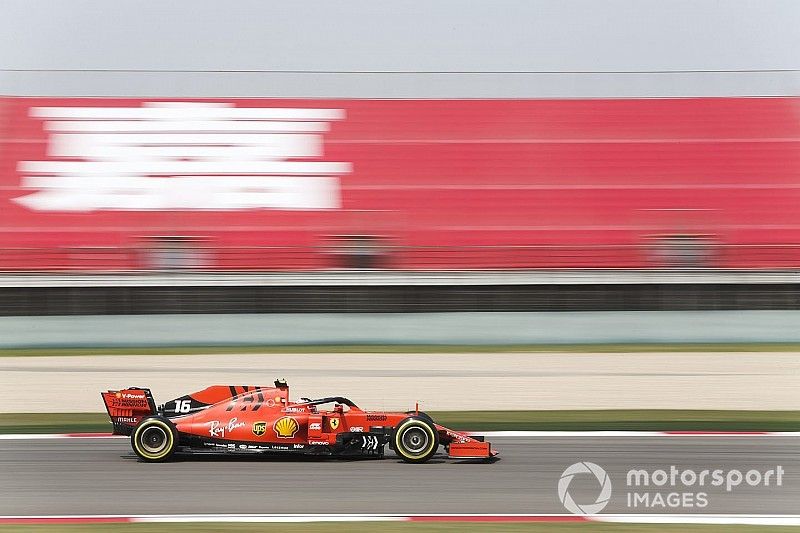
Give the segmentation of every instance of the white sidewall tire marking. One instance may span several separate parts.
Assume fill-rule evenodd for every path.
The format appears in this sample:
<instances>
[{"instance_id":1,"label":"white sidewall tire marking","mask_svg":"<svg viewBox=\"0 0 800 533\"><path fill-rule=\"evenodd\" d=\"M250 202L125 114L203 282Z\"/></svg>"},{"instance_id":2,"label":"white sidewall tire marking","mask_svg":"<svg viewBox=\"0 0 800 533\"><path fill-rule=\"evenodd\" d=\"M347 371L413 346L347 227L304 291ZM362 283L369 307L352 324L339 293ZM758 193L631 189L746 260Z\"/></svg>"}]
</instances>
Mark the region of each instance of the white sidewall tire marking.
<instances>
[{"instance_id":1,"label":"white sidewall tire marking","mask_svg":"<svg viewBox=\"0 0 800 533\"><path fill-rule=\"evenodd\" d=\"M164 422L160 420L148 420L144 423L139 425L136 429L133 442L137 452L143 457L150 460L156 460L161 459L170 454L174 446L174 436L171 428ZM143 449L139 442L142 432L149 427L154 425L160 426L166 434L168 444L167 444L162 452L157 454L150 453Z\"/></svg>"},{"instance_id":2,"label":"white sidewall tire marking","mask_svg":"<svg viewBox=\"0 0 800 533\"><path fill-rule=\"evenodd\" d=\"M395 434L395 448L400 454L409 459L415 460L430 453L431 450L435 444L435 438L430 427L426 424L418 420L410 420L400 425ZM402 436L408 425L423 428L429 437L429 445L424 451L413 455L406 453L402 444Z\"/></svg>"}]
</instances>

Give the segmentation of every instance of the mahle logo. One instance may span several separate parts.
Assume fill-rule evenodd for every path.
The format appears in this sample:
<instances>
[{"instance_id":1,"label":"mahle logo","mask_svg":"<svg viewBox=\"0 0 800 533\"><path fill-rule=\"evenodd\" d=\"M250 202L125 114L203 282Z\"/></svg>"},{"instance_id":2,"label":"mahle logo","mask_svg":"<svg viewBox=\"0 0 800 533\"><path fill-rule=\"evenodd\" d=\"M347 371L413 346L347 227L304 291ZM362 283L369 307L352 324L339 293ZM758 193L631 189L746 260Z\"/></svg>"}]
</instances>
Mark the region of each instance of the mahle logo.
<instances>
[{"instance_id":1,"label":"mahle logo","mask_svg":"<svg viewBox=\"0 0 800 533\"><path fill-rule=\"evenodd\" d=\"M558 495L561 502L567 510L574 514L584 514L589 515L598 513L604 509L610 500L612 489L611 481L605 470L597 464L585 461L570 465L562 474L558 484ZM592 474L597 480L600 486L600 491L594 503L580 504L575 501L569 492L569 487L574 477L580 474Z\"/></svg>"}]
</instances>

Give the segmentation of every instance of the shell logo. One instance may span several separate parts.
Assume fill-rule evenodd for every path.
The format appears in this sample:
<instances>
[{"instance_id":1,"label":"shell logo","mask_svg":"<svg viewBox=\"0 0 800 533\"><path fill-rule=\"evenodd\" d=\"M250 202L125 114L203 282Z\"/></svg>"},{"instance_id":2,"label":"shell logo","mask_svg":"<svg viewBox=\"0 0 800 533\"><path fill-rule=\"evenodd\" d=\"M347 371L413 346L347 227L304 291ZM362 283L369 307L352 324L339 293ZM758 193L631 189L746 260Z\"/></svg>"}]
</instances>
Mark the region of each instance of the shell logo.
<instances>
[{"instance_id":1,"label":"shell logo","mask_svg":"<svg viewBox=\"0 0 800 533\"><path fill-rule=\"evenodd\" d=\"M292 438L299 429L299 425L295 419L291 417L283 417L275 422L273 428L279 438Z\"/></svg>"}]
</instances>

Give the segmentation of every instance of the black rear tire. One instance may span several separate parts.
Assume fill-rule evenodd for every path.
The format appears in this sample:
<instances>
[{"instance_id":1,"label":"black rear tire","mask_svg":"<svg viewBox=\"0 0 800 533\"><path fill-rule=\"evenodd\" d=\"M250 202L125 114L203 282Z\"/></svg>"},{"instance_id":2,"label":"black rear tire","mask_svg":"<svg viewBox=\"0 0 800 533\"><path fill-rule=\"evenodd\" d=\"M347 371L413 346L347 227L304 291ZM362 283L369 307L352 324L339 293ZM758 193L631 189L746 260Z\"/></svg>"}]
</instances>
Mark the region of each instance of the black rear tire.
<instances>
[{"instance_id":1,"label":"black rear tire","mask_svg":"<svg viewBox=\"0 0 800 533\"><path fill-rule=\"evenodd\" d=\"M178 442L178 432L173 423L166 418L159 416L153 416L141 420L131 435L131 443L134 453L146 462L163 462L169 460L175 452Z\"/></svg>"},{"instance_id":2,"label":"black rear tire","mask_svg":"<svg viewBox=\"0 0 800 533\"><path fill-rule=\"evenodd\" d=\"M438 432L429 417L424 417L414 415L401 420L394 429L392 435L392 447L397 455L404 461L410 463L422 463L427 461L437 452L439 445L439 437Z\"/></svg>"},{"instance_id":3,"label":"black rear tire","mask_svg":"<svg viewBox=\"0 0 800 533\"><path fill-rule=\"evenodd\" d=\"M434 421L431 416L426 413L422 411L416 412L418 411L407 411L405 414L412 416L417 416L421 418L423 418L430 422L432 424L434 424Z\"/></svg>"}]
</instances>

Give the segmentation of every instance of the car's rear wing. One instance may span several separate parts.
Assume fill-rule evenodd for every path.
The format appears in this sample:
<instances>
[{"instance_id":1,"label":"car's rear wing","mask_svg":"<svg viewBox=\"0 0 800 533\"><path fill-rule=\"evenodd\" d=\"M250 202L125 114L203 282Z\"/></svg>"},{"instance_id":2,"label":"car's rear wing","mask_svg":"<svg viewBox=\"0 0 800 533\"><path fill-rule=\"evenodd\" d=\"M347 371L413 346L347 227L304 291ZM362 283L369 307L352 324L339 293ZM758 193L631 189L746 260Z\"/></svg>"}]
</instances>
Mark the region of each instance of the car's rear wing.
<instances>
[{"instance_id":1,"label":"car's rear wing","mask_svg":"<svg viewBox=\"0 0 800 533\"><path fill-rule=\"evenodd\" d=\"M131 387L117 391L113 390L101 393L107 411L113 425L113 435L130 435L141 419L156 413L156 405L149 389L135 387Z\"/></svg>"}]
</instances>

